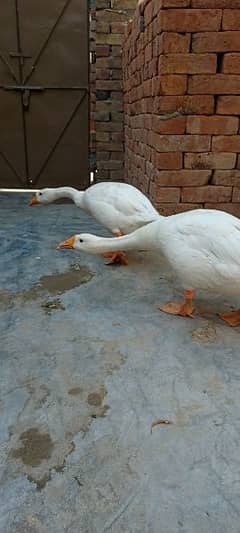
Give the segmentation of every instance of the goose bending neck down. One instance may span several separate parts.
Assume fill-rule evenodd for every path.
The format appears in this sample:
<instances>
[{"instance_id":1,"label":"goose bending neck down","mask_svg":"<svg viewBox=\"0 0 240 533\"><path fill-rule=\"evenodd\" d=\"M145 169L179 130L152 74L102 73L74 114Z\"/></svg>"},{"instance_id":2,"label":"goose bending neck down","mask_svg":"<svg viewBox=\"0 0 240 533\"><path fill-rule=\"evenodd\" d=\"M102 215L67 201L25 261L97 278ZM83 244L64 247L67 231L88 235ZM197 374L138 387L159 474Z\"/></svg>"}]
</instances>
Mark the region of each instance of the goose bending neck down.
<instances>
[{"instance_id":1,"label":"goose bending neck down","mask_svg":"<svg viewBox=\"0 0 240 533\"><path fill-rule=\"evenodd\" d=\"M45 204L46 205L51 203L59 199L66 198L72 200L79 208L83 207L83 201L84 191L79 191L73 187L69 187L65 186L66 187L50 188L46 188L37 192L31 199L29 206Z\"/></svg>"},{"instance_id":2,"label":"goose bending neck down","mask_svg":"<svg viewBox=\"0 0 240 533\"><path fill-rule=\"evenodd\" d=\"M127 234L157 219L160 216L147 197L136 188L126 183L110 182L103 182L93 185L84 191L79 191L71 187L47 188L38 191L33 197L30 203L31 207L38 204L49 204L60 198L68 198L72 200L76 206L82 209L88 213L109 230L117 237ZM119 263L125 265L127 264L126 255L117 248L115 252L108 250L105 255L110 258L110 264Z\"/></svg>"},{"instance_id":3,"label":"goose bending neck down","mask_svg":"<svg viewBox=\"0 0 240 533\"><path fill-rule=\"evenodd\" d=\"M162 306L161 310L170 314L193 317L194 308L193 300L196 289L210 291L220 294L235 295L240 293L240 220L230 214L215 210L195 210L167 217L160 217L155 221L129 234L118 238L103 238L88 234L81 234L73 236L59 244L58 248L73 248L78 250L95 254L118 250L119 246L124 250L160 250L165 256L181 281L185 291L184 301L180 303L172 302ZM240 325L240 310L229 313L220 313L220 317L232 326Z\"/></svg>"}]
</instances>

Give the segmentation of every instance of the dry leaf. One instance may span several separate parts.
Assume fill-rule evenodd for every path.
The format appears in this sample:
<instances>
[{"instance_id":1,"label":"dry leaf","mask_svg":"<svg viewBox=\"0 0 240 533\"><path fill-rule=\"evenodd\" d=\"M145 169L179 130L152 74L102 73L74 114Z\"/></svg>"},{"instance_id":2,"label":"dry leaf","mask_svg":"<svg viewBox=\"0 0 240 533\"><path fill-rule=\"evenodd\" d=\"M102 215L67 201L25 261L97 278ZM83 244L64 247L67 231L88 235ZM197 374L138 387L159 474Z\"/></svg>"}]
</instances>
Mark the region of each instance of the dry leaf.
<instances>
[{"instance_id":1,"label":"dry leaf","mask_svg":"<svg viewBox=\"0 0 240 533\"><path fill-rule=\"evenodd\" d=\"M174 424L173 423L171 420L165 419L158 419L154 421L151 425L151 432L152 434L152 430L155 426L163 424L166 425Z\"/></svg>"}]
</instances>

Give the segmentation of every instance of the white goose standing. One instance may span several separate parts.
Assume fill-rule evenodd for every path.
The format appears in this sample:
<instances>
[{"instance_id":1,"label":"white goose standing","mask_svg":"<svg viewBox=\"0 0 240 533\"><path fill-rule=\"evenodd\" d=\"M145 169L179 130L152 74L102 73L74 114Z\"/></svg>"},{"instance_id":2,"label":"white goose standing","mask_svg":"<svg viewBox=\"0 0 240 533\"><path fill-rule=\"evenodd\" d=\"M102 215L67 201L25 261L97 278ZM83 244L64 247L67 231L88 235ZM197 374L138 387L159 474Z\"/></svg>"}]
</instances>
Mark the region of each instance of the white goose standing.
<instances>
[{"instance_id":1,"label":"white goose standing","mask_svg":"<svg viewBox=\"0 0 240 533\"><path fill-rule=\"evenodd\" d=\"M182 303L170 303L160 307L162 311L172 314L191 317L194 310L193 300L196 288L221 294L235 295L240 293L240 220L230 214L215 210L194 210L189 212L163 217L132 233L117 240L113 238L108 239L89 234L82 234L71 237L59 245L60 248L73 248L87 252L96 254L118 249L120 243L122 250L142 249L149 250L161 250L180 279L185 290L185 297ZM240 325L240 310L229 313L221 313L220 317L232 326Z\"/></svg>"},{"instance_id":2,"label":"white goose standing","mask_svg":"<svg viewBox=\"0 0 240 533\"><path fill-rule=\"evenodd\" d=\"M145 195L137 189L129 184L116 182L102 182L94 185L83 191L79 191L71 187L47 188L40 190L33 195L30 204L31 206L39 204L49 204L60 198L69 198L74 202L76 206L87 212L108 229L117 237L127 234L157 219L159 214ZM109 264L118 263L123 264L127 264L126 255L115 248L116 252L114 253L110 250L104 255L111 258Z\"/></svg>"}]
</instances>

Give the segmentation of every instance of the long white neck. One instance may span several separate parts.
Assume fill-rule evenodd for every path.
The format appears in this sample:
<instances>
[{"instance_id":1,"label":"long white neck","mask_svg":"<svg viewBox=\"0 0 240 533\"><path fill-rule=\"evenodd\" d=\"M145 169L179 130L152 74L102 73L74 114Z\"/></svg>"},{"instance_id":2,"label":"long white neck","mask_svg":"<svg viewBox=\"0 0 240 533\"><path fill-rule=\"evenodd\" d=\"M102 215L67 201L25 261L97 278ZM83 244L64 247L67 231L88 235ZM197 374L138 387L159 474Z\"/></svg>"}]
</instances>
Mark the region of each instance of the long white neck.
<instances>
[{"instance_id":1,"label":"long white neck","mask_svg":"<svg viewBox=\"0 0 240 533\"><path fill-rule=\"evenodd\" d=\"M108 238L96 237L93 244L89 250L90 253L102 253L110 251L129 250L152 250L158 246L159 237L159 232L163 216L161 219L153 222L125 236L112 238Z\"/></svg>"},{"instance_id":2,"label":"long white neck","mask_svg":"<svg viewBox=\"0 0 240 533\"><path fill-rule=\"evenodd\" d=\"M54 199L67 198L71 199L78 207L82 206L84 191L78 191L77 189L70 187L60 187L53 189L49 189L54 196Z\"/></svg>"}]
</instances>

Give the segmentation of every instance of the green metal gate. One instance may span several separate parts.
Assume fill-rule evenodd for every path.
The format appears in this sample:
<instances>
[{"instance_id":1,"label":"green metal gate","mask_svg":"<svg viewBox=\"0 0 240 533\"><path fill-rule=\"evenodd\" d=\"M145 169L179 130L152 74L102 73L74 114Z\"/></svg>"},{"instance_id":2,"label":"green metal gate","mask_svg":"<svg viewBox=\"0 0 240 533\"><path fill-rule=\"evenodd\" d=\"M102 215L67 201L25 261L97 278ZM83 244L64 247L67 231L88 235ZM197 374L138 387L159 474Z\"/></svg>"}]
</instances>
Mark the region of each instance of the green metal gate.
<instances>
[{"instance_id":1,"label":"green metal gate","mask_svg":"<svg viewBox=\"0 0 240 533\"><path fill-rule=\"evenodd\" d=\"M1 30L0 35L0 187L13 188L37 188L48 186L72 185L81 189L89 185L88 155L89 131L88 65L89 61L88 42L88 0L3 0L0 5Z\"/></svg>"}]
</instances>

